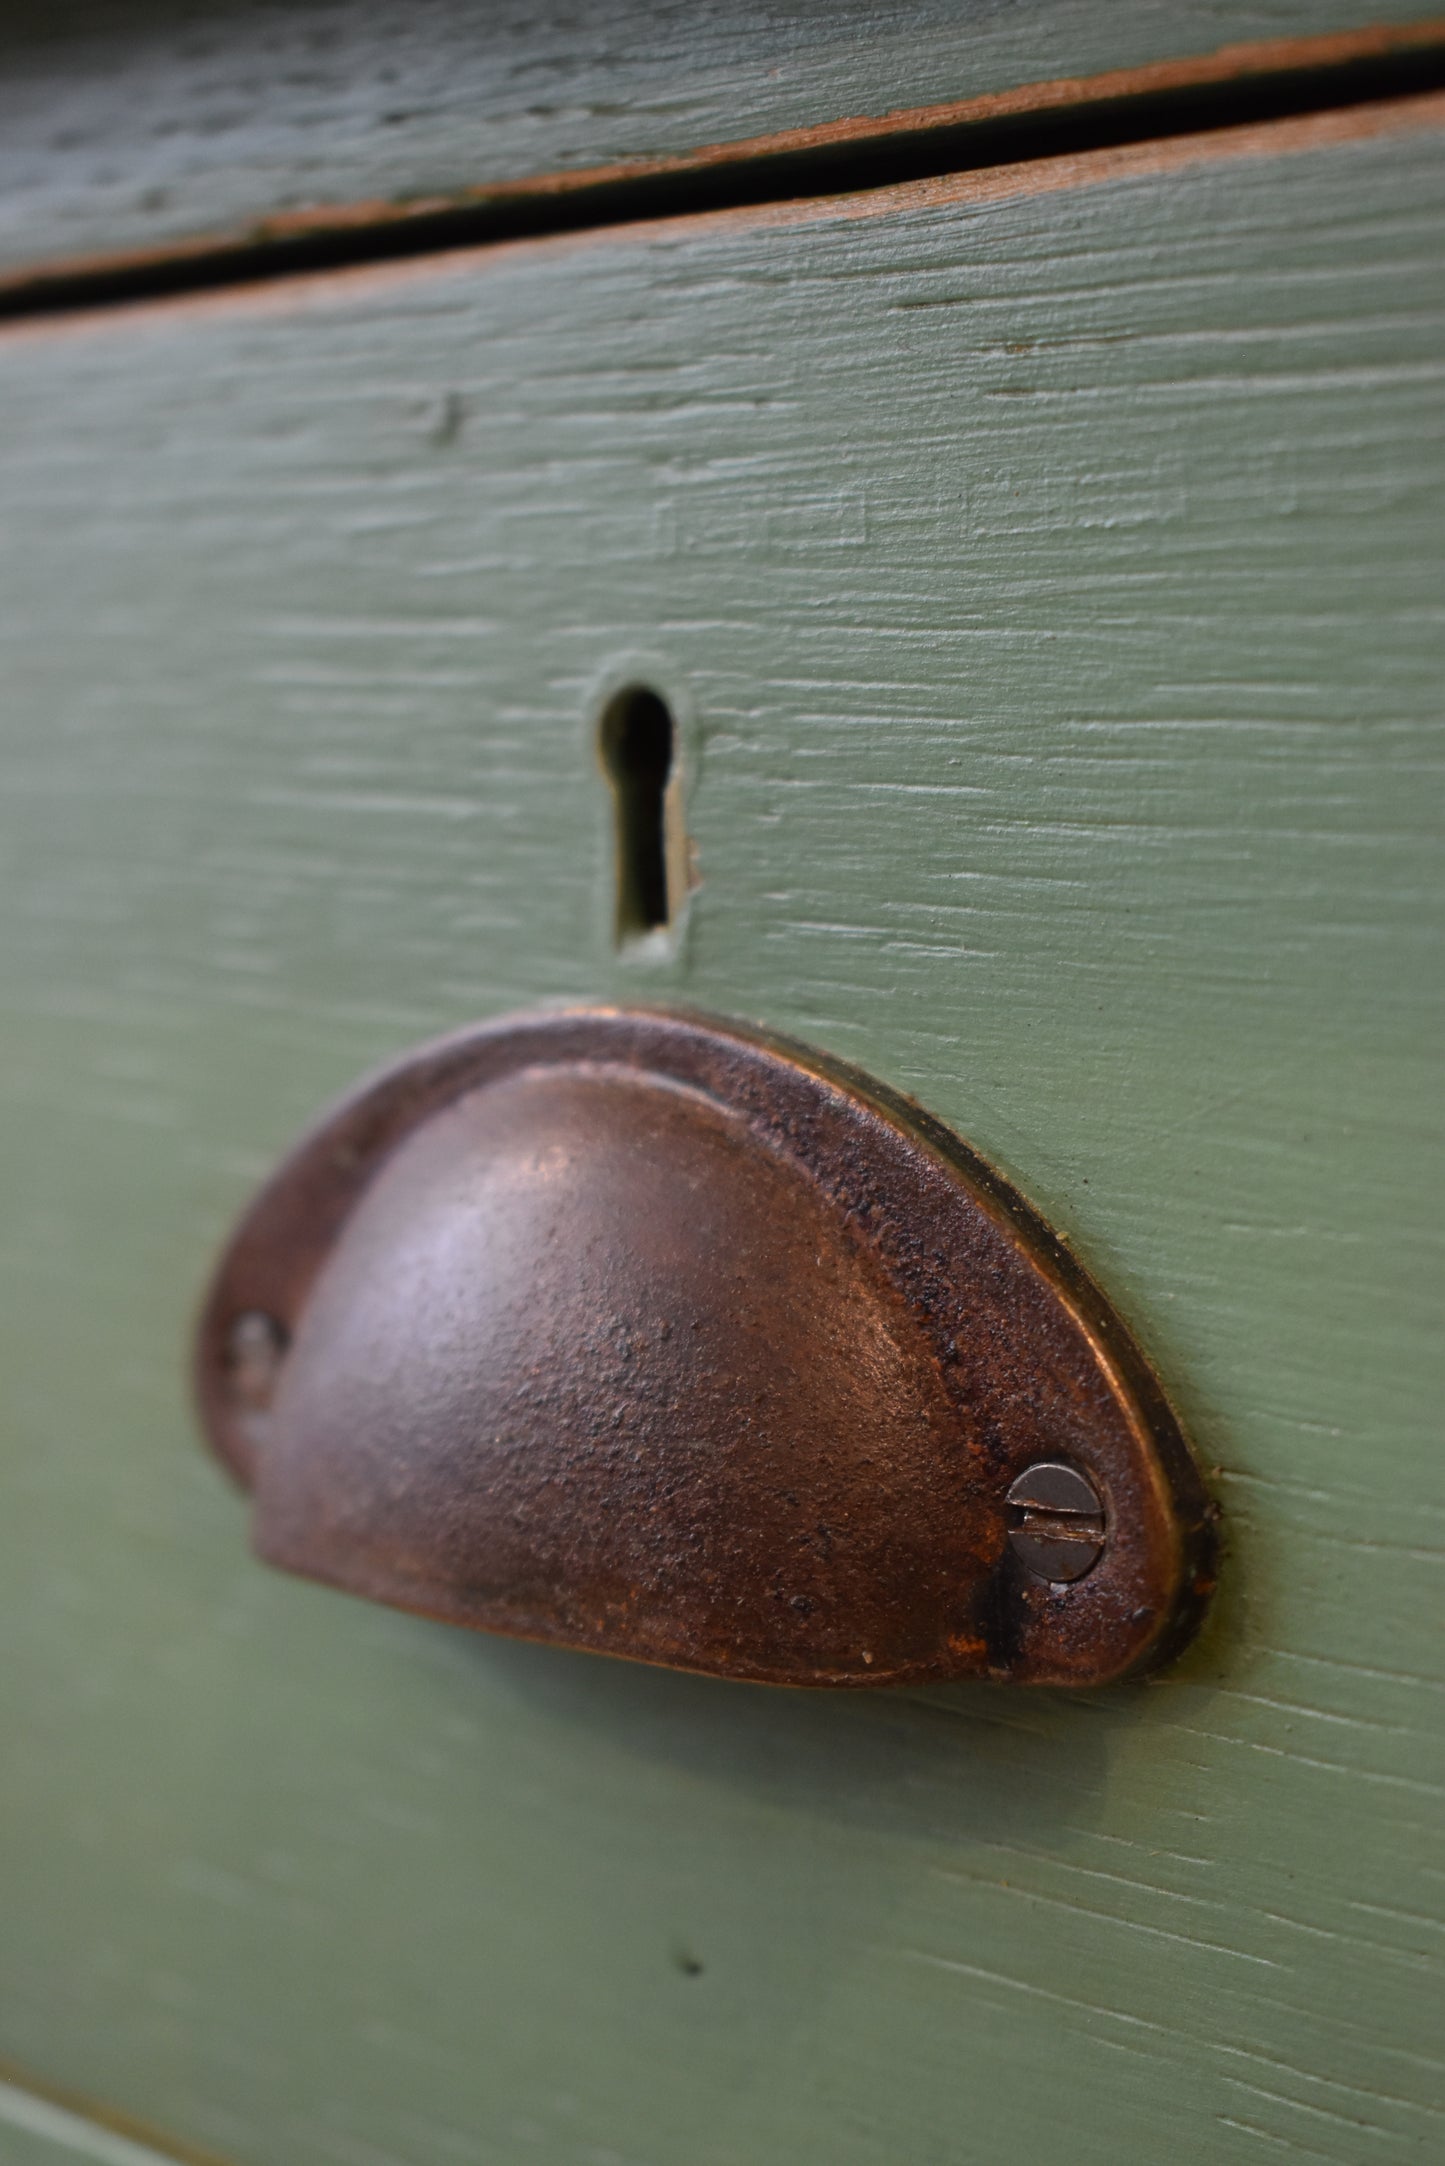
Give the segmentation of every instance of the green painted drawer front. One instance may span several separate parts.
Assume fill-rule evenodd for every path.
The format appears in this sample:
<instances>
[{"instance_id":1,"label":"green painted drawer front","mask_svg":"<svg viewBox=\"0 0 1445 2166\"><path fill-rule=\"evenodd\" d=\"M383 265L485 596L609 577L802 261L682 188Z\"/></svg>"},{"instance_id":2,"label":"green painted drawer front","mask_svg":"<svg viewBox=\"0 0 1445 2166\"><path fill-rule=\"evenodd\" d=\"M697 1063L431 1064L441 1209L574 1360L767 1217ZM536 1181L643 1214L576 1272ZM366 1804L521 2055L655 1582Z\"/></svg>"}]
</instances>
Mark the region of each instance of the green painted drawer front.
<instances>
[{"instance_id":1,"label":"green painted drawer front","mask_svg":"<svg viewBox=\"0 0 1445 2166\"><path fill-rule=\"evenodd\" d=\"M1061 191L1023 174L787 218L654 228L12 333L2 344L4 798L0 810L0 1373L4 1436L0 2056L251 2166L840 2166L1394 2161L1438 2156L1427 1831L1437 1811L1439 1678L1426 1628L1439 1528L1430 1274L1441 1222L1434 1053L1445 215L1443 139L1404 126L1370 138L1286 128L1242 157L1104 161ZM284 1580L247 1559L243 1508L194 1445L181 1350L206 1261L248 1188L325 1096L412 1038L516 1005L577 995L684 1000L784 1028L867 1065L961 1127L1065 1230L1157 1357L1226 1503L1232 1559L1209 1636L1168 1680L1081 1698L962 1690L840 1699L770 1693L466 1636ZM599 687L624 666L649 670L684 708L699 885L678 962L633 969L610 953L606 801L585 726Z\"/></svg>"}]
</instances>

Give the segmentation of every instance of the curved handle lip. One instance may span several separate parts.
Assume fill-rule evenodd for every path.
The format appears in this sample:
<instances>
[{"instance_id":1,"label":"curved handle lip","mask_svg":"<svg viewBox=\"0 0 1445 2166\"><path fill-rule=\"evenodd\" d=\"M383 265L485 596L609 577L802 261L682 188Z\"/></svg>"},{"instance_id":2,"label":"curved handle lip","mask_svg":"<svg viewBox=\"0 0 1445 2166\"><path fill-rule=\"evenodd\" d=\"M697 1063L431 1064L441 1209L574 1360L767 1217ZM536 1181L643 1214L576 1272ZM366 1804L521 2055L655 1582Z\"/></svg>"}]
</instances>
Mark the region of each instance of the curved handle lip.
<instances>
[{"instance_id":1,"label":"curved handle lip","mask_svg":"<svg viewBox=\"0 0 1445 2166\"><path fill-rule=\"evenodd\" d=\"M1173 1657L1196 1632L1216 1584L1218 1514L1167 1396L1139 1347L1093 1279L1009 1179L917 1103L850 1064L778 1033L691 1009L607 1004L562 1004L508 1014L444 1034L376 1068L337 1099L309 1126L244 1213L214 1272L198 1321L193 1375L197 1409L213 1451L243 1489L255 1488L264 1424L236 1402L229 1341L238 1317L254 1313L274 1318L288 1344L300 1330L313 1288L359 1201L402 1145L432 1116L500 1080L527 1070L621 1068L702 1091L830 1189L837 1207L868 1225L869 1239L896 1239L889 1199L857 1171L855 1144L866 1126L871 1147L910 1167L920 1187L962 1190L1046 1287L1084 1336L1134 1436L1136 1476L1158 1533L1160 1599L1135 1615L1130 1653L1113 1669L1096 1664L1084 1682L1095 1683L1156 1668ZM926 1665L875 1677L818 1677L828 1683L914 1682L938 1672ZM384 1598L429 1615L452 1614L396 1592ZM676 1655L640 1657L693 1667ZM839 1124L853 1140L837 1149ZM1037 1681L1077 1682L1062 1674Z\"/></svg>"}]
</instances>

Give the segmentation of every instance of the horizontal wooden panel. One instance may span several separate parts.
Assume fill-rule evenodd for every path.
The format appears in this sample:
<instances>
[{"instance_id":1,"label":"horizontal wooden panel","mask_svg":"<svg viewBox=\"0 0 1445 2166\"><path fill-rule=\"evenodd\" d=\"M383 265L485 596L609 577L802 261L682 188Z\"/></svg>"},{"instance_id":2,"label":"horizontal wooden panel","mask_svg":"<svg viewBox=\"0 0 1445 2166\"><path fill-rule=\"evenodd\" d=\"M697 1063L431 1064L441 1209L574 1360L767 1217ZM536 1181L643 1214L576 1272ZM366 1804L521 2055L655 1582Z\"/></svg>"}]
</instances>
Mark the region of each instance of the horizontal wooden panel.
<instances>
[{"instance_id":1,"label":"horizontal wooden panel","mask_svg":"<svg viewBox=\"0 0 1445 2166\"><path fill-rule=\"evenodd\" d=\"M259 225L320 207L362 205L377 218L419 198L450 199L493 184L685 155L707 146L1119 70L1261 43L1334 37L1368 52L1372 30L1426 14L1387 0L1149 0L1101 9L1090 0L999 6L988 0L915 0L882 11L865 0L712 0L680 10L649 0L589 0L587 7L506 8L496 0L414 0L404 9L363 0L53 0L39 7L12 0L0 10L6 48L0 74L0 272L61 259L244 237ZM1285 64L1279 51L1225 65Z\"/></svg>"},{"instance_id":2,"label":"horizontal wooden panel","mask_svg":"<svg viewBox=\"0 0 1445 2166\"><path fill-rule=\"evenodd\" d=\"M1439 133L1296 130L1141 159L890 198L792 224L719 220L352 276L8 335L2 343L4 792L0 802L0 1368L7 1470L0 1530L0 2054L245 2163L645 2160L648 2166L860 2166L1005 2155L1046 2166L1303 2157L1366 2166L1436 2140L1426 1834L1438 1810L1439 1648L1426 1637L1440 1528L1434 1302L1441 1211L1436 1056L1445 163ZM197 1448L184 1399L183 1343L208 1256L253 1182L325 1096L413 1037L541 998L678 998L799 1034L913 1092L992 1156L1069 1236L1156 1358L1227 1505L1230 1563L1215 1626L1181 1671L1152 1686L1076 1698L958 1690L828 1704L459 1635L268 1574L244 1554L244 1513ZM680 955L644 968L612 954L607 810L587 717L620 671L650 674L685 715L698 887Z\"/></svg>"}]
</instances>

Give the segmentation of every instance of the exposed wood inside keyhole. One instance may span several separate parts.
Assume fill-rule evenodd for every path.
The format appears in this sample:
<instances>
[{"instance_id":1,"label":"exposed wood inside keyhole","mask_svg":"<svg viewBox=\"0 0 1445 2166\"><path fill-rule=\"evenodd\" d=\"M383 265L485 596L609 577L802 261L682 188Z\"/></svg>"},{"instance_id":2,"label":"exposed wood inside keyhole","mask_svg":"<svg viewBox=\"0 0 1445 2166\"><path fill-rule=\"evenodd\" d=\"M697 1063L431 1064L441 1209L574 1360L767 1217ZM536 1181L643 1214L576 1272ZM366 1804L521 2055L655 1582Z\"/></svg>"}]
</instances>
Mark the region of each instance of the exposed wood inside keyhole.
<instances>
[{"instance_id":1,"label":"exposed wood inside keyhole","mask_svg":"<svg viewBox=\"0 0 1445 2166\"><path fill-rule=\"evenodd\" d=\"M615 859L615 938L621 947L671 926L680 901L679 846L676 777L676 729L672 713L660 695L646 686L630 686L614 696L602 714L598 748L614 797Z\"/></svg>"}]
</instances>

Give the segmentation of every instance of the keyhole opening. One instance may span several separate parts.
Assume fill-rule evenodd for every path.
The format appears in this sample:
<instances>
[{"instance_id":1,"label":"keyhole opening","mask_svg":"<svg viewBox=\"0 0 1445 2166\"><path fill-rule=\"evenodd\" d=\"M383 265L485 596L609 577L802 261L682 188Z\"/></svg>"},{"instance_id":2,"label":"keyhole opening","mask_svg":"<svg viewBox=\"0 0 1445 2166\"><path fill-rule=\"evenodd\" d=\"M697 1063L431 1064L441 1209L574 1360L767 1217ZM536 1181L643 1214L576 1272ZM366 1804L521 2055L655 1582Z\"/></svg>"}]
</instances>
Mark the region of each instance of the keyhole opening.
<instances>
[{"instance_id":1,"label":"keyhole opening","mask_svg":"<svg viewBox=\"0 0 1445 2166\"><path fill-rule=\"evenodd\" d=\"M673 811L670 788L675 762L676 728L666 701L648 687L633 686L617 694L605 709L600 726L600 753L614 794L616 842L616 938L621 946L670 926L676 902L669 862Z\"/></svg>"}]
</instances>

